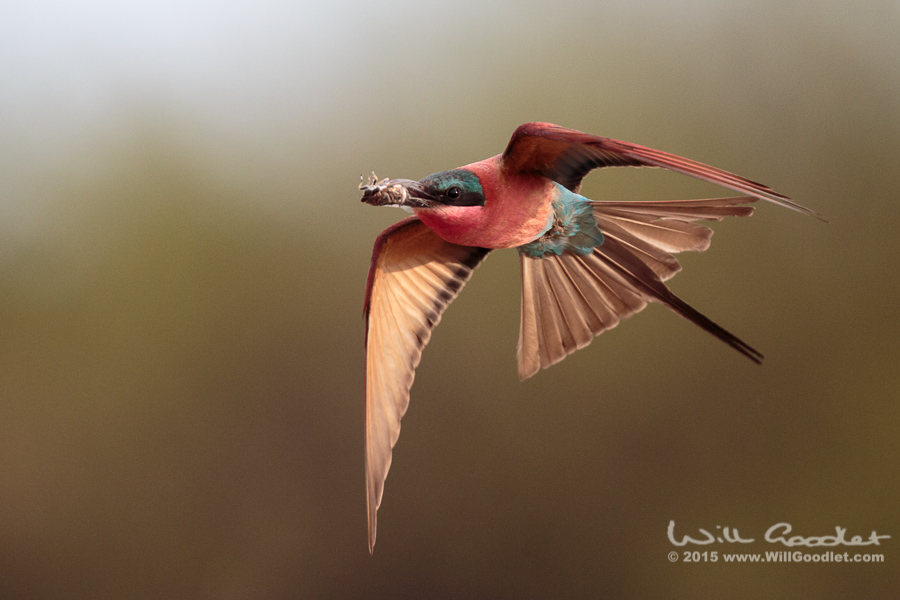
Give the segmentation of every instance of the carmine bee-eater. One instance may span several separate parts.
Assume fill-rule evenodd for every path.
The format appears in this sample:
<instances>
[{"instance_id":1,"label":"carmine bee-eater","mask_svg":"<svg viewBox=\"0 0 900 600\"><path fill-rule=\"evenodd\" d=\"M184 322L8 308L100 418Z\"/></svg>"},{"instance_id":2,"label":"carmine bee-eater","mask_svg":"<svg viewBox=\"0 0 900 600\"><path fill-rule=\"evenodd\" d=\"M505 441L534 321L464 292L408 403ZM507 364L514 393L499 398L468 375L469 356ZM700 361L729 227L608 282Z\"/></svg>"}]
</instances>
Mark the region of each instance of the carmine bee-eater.
<instances>
[{"instance_id":1,"label":"carmine bee-eater","mask_svg":"<svg viewBox=\"0 0 900 600\"><path fill-rule=\"evenodd\" d=\"M522 381L590 343L592 338L642 309L651 301L660 302L759 364L762 354L682 301L663 283L681 269L672 253L707 250L713 231L695 221L752 215L753 208L745 205L761 198L809 215L819 215L766 186L713 167L653 149L543 123L529 123L518 127L502 154L449 171L438 172L420 180L373 180L361 187L364 202L375 206L398 205L415 213L380 233L375 243L366 289L364 313L366 322L366 469L369 551L373 551L376 535L376 516L415 373L422 351L444 311L491 249L517 248L522 272L521 322L518 349L518 374ZM596 168L618 166L661 167L726 187L749 196L699 200L599 202L578 195L584 175Z\"/></svg>"}]
</instances>

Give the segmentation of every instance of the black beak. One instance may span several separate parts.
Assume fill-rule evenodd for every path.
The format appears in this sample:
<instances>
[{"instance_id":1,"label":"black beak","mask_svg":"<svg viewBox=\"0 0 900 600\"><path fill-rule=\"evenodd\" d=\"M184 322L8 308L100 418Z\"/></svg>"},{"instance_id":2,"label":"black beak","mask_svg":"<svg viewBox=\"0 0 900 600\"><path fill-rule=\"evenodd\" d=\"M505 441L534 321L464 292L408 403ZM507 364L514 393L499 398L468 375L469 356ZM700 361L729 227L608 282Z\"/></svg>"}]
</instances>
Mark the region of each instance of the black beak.
<instances>
[{"instance_id":1,"label":"black beak","mask_svg":"<svg viewBox=\"0 0 900 600\"><path fill-rule=\"evenodd\" d=\"M378 183L373 177L367 185L360 185L359 189L363 192L362 202L375 206L394 205L423 208L431 206L435 199L419 182L407 179L384 179Z\"/></svg>"}]
</instances>

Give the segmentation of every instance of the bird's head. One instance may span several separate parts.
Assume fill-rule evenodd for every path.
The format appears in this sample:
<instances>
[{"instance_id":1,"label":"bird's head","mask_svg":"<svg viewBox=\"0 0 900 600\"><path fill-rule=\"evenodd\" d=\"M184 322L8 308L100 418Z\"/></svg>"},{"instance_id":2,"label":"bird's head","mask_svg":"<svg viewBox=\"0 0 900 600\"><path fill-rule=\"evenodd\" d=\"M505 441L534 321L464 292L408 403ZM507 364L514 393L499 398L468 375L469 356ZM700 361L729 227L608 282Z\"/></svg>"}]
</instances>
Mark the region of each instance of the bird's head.
<instances>
[{"instance_id":1,"label":"bird's head","mask_svg":"<svg viewBox=\"0 0 900 600\"><path fill-rule=\"evenodd\" d=\"M472 172L465 169L456 169L430 175L419 181L404 179L384 179L379 182L373 175L367 185L359 185L363 193L362 201L375 206L397 206L422 209L437 208L444 206L484 206L485 202L484 193L479 178Z\"/></svg>"}]
</instances>

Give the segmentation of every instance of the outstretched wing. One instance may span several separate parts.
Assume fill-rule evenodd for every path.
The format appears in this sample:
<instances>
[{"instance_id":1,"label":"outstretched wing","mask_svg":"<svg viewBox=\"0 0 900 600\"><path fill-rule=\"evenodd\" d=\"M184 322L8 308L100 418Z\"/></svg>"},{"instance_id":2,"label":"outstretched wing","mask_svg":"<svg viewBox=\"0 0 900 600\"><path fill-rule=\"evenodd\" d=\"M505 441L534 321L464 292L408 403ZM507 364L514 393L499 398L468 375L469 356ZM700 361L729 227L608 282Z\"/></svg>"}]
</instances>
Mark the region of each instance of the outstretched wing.
<instances>
[{"instance_id":1,"label":"outstretched wing","mask_svg":"<svg viewBox=\"0 0 900 600\"><path fill-rule=\"evenodd\" d=\"M596 136L546 123L528 123L517 128L503 154L503 167L513 172L537 173L555 181L573 191L577 192L585 175L595 168L620 166L661 167L719 185L746 194L761 198L802 213L824 220L819 214L776 192L767 186L714 167L658 150L609 138Z\"/></svg>"},{"instance_id":2,"label":"outstretched wing","mask_svg":"<svg viewBox=\"0 0 900 600\"><path fill-rule=\"evenodd\" d=\"M519 378L525 379L590 343L594 337L641 310L651 301L660 302L734 348L755 362L761 362L762 354L676 297L663 282L682 268L672 254L683 251L703 251L709 247L712 229L692 222L701 219L721 220L724 216L750 216L754 209L741 205L757 200L751 197L653 202L594 202L594 216L606 239L587 256L569 252L535 259L520 254L522 273L522 308L518 355Z\"/></svg>"},{"instance_id":3,"label":"outstretched wing","mask_svg":"<svg viewBox=\"0 0 900 600\"><path fill-rule=\"evenodd\" d=\"M376 514L382 498L384 482L391 464L392 449L398 439L401 419L408 407L410 390L422 351L447 306L458 294L476 266L483 260L489 250L481 248L460 246L446 242L415 217L410 217L385 230L376 240L368 278L364 311L366 323L366 478L370 553L374 547L376 532Z\"/></svg>"}]
</instances>

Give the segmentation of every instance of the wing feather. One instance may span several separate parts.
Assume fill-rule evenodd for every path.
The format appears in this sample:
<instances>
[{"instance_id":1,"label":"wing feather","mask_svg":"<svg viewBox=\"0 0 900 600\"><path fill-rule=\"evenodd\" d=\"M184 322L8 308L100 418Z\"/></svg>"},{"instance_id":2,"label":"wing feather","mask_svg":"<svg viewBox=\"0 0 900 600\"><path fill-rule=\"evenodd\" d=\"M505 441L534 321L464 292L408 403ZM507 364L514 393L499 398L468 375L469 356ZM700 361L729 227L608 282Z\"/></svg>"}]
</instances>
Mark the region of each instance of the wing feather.
<instances>
[{"instance_id":1,"label":"wing feather","mask_svg":"<svg viewBox=\"0 0 900 600\"><path fill-rule=\"evenodd\" d=\"M577 193L585 174L596 168L624 166L645 167L659 167L723 186L741 193L764 199L799 212L825 220L821 215L776 192L770 187L712 166L662 151L618 140L593 135L547 123L528 123L517 128L502 156L504 168L512 172L538 173L559 183Z\"/></svg>"},{"instance_id":2,"label":"wing feather","mask_svg":"<svg viewBox=\"0 0 900 600\"><path fill-rule=\"evenodd\" d=\"M447 306L454 299L488 251L482 248L466 247L446 242L412 216L383 232L376 241L368 279L364 312L366 321L366 478L370 553L374 548L377 525L377 511L382 499L384 482L392 461L392 450L399 436L400 422L408 407L410 390L422 351Z\"/></svg>"},{"instance_id":3,"label":"wing feather","mask_svg":"<svg viewBox=\"0 0 900 600\"><path fill-rule=\"evenodd\" d=\"M659 302L701 327L756 362L761 362L762 355L740 339L725 330L675 296L663 282L682 268L672 254L687 250L702 251L708 248L713 230L693 222L702 219L720 220L726 216L750 216L753 208L742 205L756 200L752 197L734 198L657 202L594 202L594 216L606 239L590 255L582 255L568 252L537 259L519 254L522 273L522 313L518 353L519 377L525 379L590 343L594 336L614 327L622 320L640 311L651 301Z\"/></svg>"}]
</instances>

